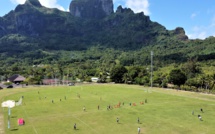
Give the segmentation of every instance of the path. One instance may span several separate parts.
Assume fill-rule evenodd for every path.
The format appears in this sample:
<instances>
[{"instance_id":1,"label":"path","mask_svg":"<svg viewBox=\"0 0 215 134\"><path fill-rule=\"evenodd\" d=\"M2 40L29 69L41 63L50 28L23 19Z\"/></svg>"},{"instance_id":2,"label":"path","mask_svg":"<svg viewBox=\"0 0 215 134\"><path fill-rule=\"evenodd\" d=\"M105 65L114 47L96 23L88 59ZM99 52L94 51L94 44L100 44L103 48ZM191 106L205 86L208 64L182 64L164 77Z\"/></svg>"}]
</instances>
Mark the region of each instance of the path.
<instances>
[{"instance_id":1,"label":"path","mask_svg":"<svg viewBox=\"0 0 215 134\"><path fill-rule=\"evenodd\" d=\"M4 134L4 121L2 113L0 113L0 134Z\"/></svg>"}]
</instances>

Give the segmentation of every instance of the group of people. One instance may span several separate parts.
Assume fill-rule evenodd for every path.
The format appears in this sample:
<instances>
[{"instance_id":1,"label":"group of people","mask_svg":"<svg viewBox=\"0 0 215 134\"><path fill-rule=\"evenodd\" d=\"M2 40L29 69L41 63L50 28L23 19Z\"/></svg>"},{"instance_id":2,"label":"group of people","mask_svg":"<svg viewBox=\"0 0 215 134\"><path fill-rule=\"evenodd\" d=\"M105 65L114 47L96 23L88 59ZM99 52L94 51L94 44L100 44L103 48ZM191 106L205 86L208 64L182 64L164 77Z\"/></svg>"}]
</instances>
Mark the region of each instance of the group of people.
<instances>
[{"instance_id":1,"label":"group of people","mask_svg":"<svg viewBox=\"0 0 215 134\"><path fill-rule=\"evenodd\" d=\"M198 116L197 116L201 122L202 120L203 122L201 115L199 113ZM202 108L200 109L201 113L204 113ZM194 115L194 111L192 111L192 115Z\"/></svg>"},{"instance_id":2,"label":"group of people","mask_svg":"<svg viewBox=\"0 0 215 134\"><path fill-rule=\"evenodd\" d=\"M140 118L138 116L137 121L137 123L140 123ZM117 122L118 123L119 123L119 119L118 116L116 120Z\"/></svg>"},{"instance_id":3,"label":"group of people","mask_svg":"<svg viewBox=\"0 0 215 134\"><path fill-rule=\"evenodd\" d=\"M138 134L140 134L141 130L139 126L138 129ZM116 122L119 123L119 118L117 116ZM140 122L140 120L138 116L137 121L139 124Z\"/></svg>"},{"instance_id":4,"label":"group of people","mask_svg":"<svg viewBox=\"0 0 215 134\"><path fill-rule=\"evenodd\" d=\"M137 130L138 132L138 134L140 134L141 130L139 126ZM75 130L77 129L76 122L73 127L74 127L74 131ZM116 122L119 123L119 118L117 116ZM140 120L139 121L139 116L138 119L138 124Z\"/></svg>"}]
</instances>

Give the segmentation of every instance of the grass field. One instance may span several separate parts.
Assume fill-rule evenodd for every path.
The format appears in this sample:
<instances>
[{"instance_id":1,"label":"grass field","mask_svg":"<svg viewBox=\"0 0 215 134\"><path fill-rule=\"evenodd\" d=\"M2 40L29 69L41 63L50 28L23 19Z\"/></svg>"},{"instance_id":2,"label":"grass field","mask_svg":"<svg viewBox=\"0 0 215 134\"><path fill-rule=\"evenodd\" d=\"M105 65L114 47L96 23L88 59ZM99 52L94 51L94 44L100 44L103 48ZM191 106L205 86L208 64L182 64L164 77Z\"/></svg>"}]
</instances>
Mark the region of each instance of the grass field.
<instances>
[{"instance_id":1,"label":"grass field","mask_svg":"<svg viewBox=\"0 0 215 134\"><path fill-rule=\"evenodd\" d=\"M103 85L96 84L94 85L59 86L38 87L34 87L15 89L6 89L0 92L0 98L1 102L7 100L14 100L18 101L21 96L24 96L23 105L12 108L11 113L11 128L7 129L8 112L8 108L1 108L0 112L4 114L5 134L137 134L137 128L141 127L141 134L213 134L215 131L215 96L203 94L179 91L163 89L149 88L145 88L141 86L105 84ZM18 126L17 121L18 118L24 118L26 124L23 126ZM200 121L197 116L199 113L202 117L203 121ZM77 125L77 130L72 129L75 122ZM109 105L114 108L111 110L106 110ZM121 102L120 108L115 108L115 106ZM145 102L146 98L148 103L140 104L140 102ZM201 113L200 108L203 108L204 113ZM140 123L136 122L139 116ZM119 119L119 123L115 122L118 117ZM87 111L82 111L84 106ZM191 114L194 109L194 115ZM135 102L136 106L132 106Z\"/></svg>"}]
</instances>

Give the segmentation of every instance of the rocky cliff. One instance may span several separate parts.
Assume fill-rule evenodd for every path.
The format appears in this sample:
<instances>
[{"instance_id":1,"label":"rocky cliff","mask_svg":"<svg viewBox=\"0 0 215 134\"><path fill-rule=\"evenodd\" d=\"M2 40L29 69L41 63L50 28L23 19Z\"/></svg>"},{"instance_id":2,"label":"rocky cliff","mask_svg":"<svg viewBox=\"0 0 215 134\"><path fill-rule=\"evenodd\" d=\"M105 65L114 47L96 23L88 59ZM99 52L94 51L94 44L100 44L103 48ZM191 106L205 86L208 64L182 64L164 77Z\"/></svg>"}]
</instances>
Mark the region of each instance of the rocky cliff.
<instances>
[{"instance_id":1,"label":"rocky cliff","mask_svg":"<svg viewBox=\"0 0 215 134\"><path fill-rule=\"evenodd\" d=\"M3 17L0 17L0 52L9 52L13 53L27 51L33 51L39 48L43 50L85 50L94 45L99 44L106 47L111 47L115 49L123 49L127 50L138 49L155 44L161 44L168 45L170 41L171 43L185 41L188 39L182 27L169 31L163 26L156 22L152 22L149 16L145 16L143 12L135 14L131 9L119 6L114 14L113 9L113 0L72 0L70 7L70 13L61 11L57 9L51 9L41 6L39 0L27 0L25 4L19 5L12 11ZM9 46L11 47L4 47Z\"/></svg>"},{"instance_id":2,"label":"rocky cliff","mask_svg":"<svg viewBox=\"0 0 215 134\"><path fill-rule=\"evenodd\" d=\"M113 1L111 0L73 0L70 5L70 13L75 16L78 17L89 19L101 19L113 13Z\"/></svg>"},{"instance_id":3,"label":"rocky cliff","mask_svg":"<svg viewBox=\"0 0 215 134\"><path fill-rule=\"evenodd\" d=\"M39 7L43 7L42 6L38 0L26 0L25 4L28 4Z\"/></svg>"}]
</instances>

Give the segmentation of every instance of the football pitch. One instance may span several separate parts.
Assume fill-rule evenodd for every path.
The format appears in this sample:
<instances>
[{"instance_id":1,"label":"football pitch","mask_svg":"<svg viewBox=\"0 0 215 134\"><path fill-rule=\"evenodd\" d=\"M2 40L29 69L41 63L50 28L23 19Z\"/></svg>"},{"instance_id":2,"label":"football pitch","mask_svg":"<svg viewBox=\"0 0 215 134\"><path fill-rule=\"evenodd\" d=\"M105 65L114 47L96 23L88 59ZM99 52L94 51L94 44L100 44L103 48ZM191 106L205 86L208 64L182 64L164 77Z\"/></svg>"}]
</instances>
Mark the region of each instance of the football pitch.
<instances>
[{"instance_id":1,"label":"football pitch","mask_svg":"<svg viewBox=\"0 0 215 134\"><path fill-rule=\"evenodd\" d=\"M101 84L90 84L88 85L64 86L51 86L29 87L14 89L7 89L0 91L0 98L1 102L8 100L13 100L18 101L22 96L23 98L22 105L11 108L10 125L10 129L8 129L8 108L1 108L0 113L4 115L4 128L6 134L136 134L139 126L141 130L140 134L213 134L215 131L215 96L211 95L166 89L152 88L134 85ZM25 121L25 125L19 126L17 122L18 118L23 118ZM201 115L202 121L199 120L198 115ZM76 124L76 129L74 129L74 124ZM199 110L202 108L203 112ZM117 118L119 119L117 123Z\"/></svg>"}]
</instances>

